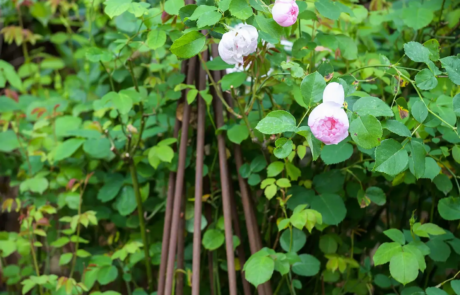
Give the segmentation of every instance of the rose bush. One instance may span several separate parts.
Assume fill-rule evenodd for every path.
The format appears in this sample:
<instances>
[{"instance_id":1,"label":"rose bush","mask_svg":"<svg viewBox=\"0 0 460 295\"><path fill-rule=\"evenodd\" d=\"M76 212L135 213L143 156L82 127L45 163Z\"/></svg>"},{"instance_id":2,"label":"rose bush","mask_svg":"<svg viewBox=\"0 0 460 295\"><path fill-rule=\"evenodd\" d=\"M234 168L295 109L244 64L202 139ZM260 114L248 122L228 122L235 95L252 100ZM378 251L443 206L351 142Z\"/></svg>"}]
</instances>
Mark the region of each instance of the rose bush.
<instances>
[{"instance_id":1,"label":"rose bush","mask_svg":"<svg viewBox=\"0 0 460 295\"><path fill-rule=\"evenodd\" d=\"M460 2L451 0L293 1L237 0L203 1L65 0L1 0L0 97L0 294L192 295L377 294L460 295L460 184L460 48Z\"/></svg>"}]
</instances>

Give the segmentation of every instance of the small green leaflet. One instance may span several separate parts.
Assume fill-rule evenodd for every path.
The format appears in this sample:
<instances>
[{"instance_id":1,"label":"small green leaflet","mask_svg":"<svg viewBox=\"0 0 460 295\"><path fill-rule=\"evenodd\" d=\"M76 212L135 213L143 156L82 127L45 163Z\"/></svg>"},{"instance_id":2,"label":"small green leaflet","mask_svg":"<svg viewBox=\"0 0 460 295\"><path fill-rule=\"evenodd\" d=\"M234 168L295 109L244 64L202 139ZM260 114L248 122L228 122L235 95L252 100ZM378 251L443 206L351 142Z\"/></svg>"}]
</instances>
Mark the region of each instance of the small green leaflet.
<instances>
[{"instance_id":1,"label":"small green leaflet","mask_svg":"<svg viewBox=\"0 0 460 295\"><path fill-rule=\"evenodd\" d=\"M126 11L127 11L131 4L132 0L107 0L104 4L106 5L104 9L104 12L111 18L120 15Z\"/></svg>"},{"instance_id":2,"label":"small green leaflet","mask_svg":"<svg viewBox=\"0 0 460 295\"><path fill-rule=\"evenodd\" d=\"M382 127L379 121L374 117L370 115L365 115L357 118L351 122L349 131L354 141L363 148L368 149L378 146L380 142L383 132Z\"/></svg>"},{"instance_id":3,"label":"small green leaflet","mask_svg":"<svg viewBox=\"0 0 460 295\"><path fill-rule=\"evenodd\" d=\"M381 116L393 117L394 115L392 111L388 105L380 99L376 97L369 96L367 97L363 97L356 101L353 107L353 111L357 113L362 116L367 115L371 115L376 117Z\"/></svg>"},{"instance_id":4,"label":"small green leaflet","mask_svg":"<svg viewBox=\"0 0 460 295\"><path fill-rule=\"evenodd\" d=\"M415 78L416 85L421 89L424 90L430 90L436 87L438 83L438 81L432 72L428 69L423 69L422 71L418 72Z\"/></svg>"},{"instance_id":5,"label":"small green leaflet","mask_svg":"<svg viewBox=\"0 0 460 295\"><path fill-rule=\"evenodd\" d=\"M296 129L296 120L293 115L288 112L281 110L271 112L257 124L256 129L260 131L261 133L266 134L276 134L285 132L289 131L294 132Z\"/></svg>"},{"instance_id":6,"label":"small green leaflet","mask_svg":"<svg viewBox=\"0 0 460 295\"><path fill-rule=\"evenodd\" d=\"M175 54L177 57L186 59L191 57L199 53L205 44L206 40L204 35L196 31L192 31L185 34L179 38L174 41L170 48L171 52Z\"/></svg>"},{"instance_id":7,"label":"small green leaflet","mask_svg":"<svg viewBox=\"0 0 460 295\"><path fill-rule=\"evenodd\" d=\"M304 103L307 107L311 105L322 100L322 96L325 88L326 87L326 83L323 77L317 71L308 75L302 80L300 88Z\"/></svg>"},{"instance_id":8,"label":"small green leaflet","mask_svg":"<svg viewBox=\"0 0 460 295\"><path fill-rule=\"evenodd\" d=\"M388 174L392 176L396 175L405 170L407 166L409 160L408 155L406 150L404 150L400 143L393 139L388 139L383 141L381 145L376 148L375 153L375 170L381 172Z\"/></svg>"},{"instance_id":9,"label":"small green leaflet","mask_svg":"<svg viewBox=\"0 0 460 295\"><path fill-rule=\"evenodd\" d=\"M428 62L429 60L430 55L430 51L420 43L411 41L405 44L404 45L404 49L405 53L412 61L419 62Z\"/></svg>"}]
</instances>

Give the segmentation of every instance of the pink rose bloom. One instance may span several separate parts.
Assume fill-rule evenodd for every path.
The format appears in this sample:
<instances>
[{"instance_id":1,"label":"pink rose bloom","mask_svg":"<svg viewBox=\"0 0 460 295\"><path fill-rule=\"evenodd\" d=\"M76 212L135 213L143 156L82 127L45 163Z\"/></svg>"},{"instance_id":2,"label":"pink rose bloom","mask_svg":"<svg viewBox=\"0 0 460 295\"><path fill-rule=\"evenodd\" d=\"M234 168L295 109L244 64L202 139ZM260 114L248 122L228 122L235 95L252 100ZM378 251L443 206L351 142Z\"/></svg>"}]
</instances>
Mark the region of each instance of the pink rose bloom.
<instances>
[{"instance_id":1,"label":"pink rose bloom","mask_svg":"<svg viewBox=\"0 0 460 295\"><path fill-rule=\"evenodd\" d=\"M229 64L242 64L244 60L243 57L247 56L257 50L258 34L257 30L254 26L242 24L239 24L228 32L224 34L219 44L218 48L219 54L223 61Z\"/></svg>"},{"instance_id":2,"label":"pink rose bloom","mask_svg":"<svg viewBox=\"0 0 460 295\"><path fill-rule=\"evenodd\" d=\"M275 4L272 10L273 19L281 26L286 27L293 25L296 21L299 13L299 9L298 6L294 0L276 0Z\"/></svg>"},{"instance_id":3,"label":"pink rose bloom","mask_svg":"<svg viewBox=\"0 0 460 295\"><path fill-rule=\"evenodd\" d=\"M327 84L323 94L323 102L314 109L311 113L308 120L308 124L314 136L327 145L333 144L337 144L343 140L348 136L349 123L347 115L343 108L344 98L344 91L343 86L335 82Z\"/></svg>"}]
</instances>

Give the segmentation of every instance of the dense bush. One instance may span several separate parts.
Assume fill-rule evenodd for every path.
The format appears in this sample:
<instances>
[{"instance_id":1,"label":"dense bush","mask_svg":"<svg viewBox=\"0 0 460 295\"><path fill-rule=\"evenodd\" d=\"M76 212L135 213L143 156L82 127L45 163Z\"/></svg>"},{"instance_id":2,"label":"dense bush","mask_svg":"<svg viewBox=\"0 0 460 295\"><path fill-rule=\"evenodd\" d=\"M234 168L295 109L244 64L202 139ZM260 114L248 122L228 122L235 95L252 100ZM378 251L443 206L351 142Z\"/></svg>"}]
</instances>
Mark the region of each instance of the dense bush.
<instances>
[{"instance_id":1,"label":"dense bush","mask_svg":"<svg viewBox=\"0 0 460 295\"><path fill-rule=\"evenodd\" d=\"M459 231L460 209L460 65L459 48L460 2L456 0L341 0L289 1L273 3L266 0L198 0L194 4L178 0L79 0L1 0L0 95L0 176L5 184L0 187L1 218L0 231L0 294L157 294L162 295L171 288L173 294L191 294L192 285L198 287L194 294L405 294L460 294L460 244ZM201 260L201 271L191 272Z\"/></svg>"}]
</instances>

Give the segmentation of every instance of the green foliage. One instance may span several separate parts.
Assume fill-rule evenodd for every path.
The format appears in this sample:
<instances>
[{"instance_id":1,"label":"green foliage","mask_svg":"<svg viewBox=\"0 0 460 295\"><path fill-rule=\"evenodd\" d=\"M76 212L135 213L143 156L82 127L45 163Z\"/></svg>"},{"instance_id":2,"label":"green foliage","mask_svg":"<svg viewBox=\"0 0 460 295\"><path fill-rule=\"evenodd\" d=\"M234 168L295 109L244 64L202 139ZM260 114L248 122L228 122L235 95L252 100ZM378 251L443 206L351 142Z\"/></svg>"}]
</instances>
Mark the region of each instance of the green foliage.
<instances>
[{"instance_id":1,"label":"green foliage","mask_svg":"<svg viewBox=\"0 0 460 295\"><path fill-rule=\"evenodd\" d=\"M96 295L155 294L162 253L162 240L168 193L175 189L168 181L185 162L179 230L166 227L183 245L183 263L175 263L174 283L184 282L184 294L191 293L193 262L201 261L199 294L228 293L227 237L223 214L225 189L233 199L232 233L238 293L243 295L242 277L256 287L269 281L275 294L402 294L460 294L459 268L460 242L458 231L460 216L460 76L459 37L460 3L456 1L334 1L330 0L298 1L299 17L292 27L280 27L272 17L274 1L241 0L197 1L78 0L2 1L2 38L4 42L0 62L0 172L0 203L3 216L18 222L18 232L6 232L0 220L0 288L7 286L6 294L91 294ZM349 135L337 144L323 144L307 125L312 110L322 103L324 89L332 82L341 83L346 94L343 109L349 121ZM258 29L257 50L245 56L243 65L229 65L209 50L220 43L224 34L240 23L251 25ZM196 196L197 141L201 119L205 126L202 196ZM192 258L194 221L201 221L201 258ZM221 161L227 159L230 187L221 187ZM224 102L223 127L216 118L215 102ZM184 139L185 102L190 105L188 136ZM202 197L203 210L201 215L195 213L195 197ZM218 140L220 133L226 148L224 157L219 157ZM204 102L206 116L198 118L197 106ZM188 72L182 71L184 64L192 65Z\"/></svg>"}]
</instances>

